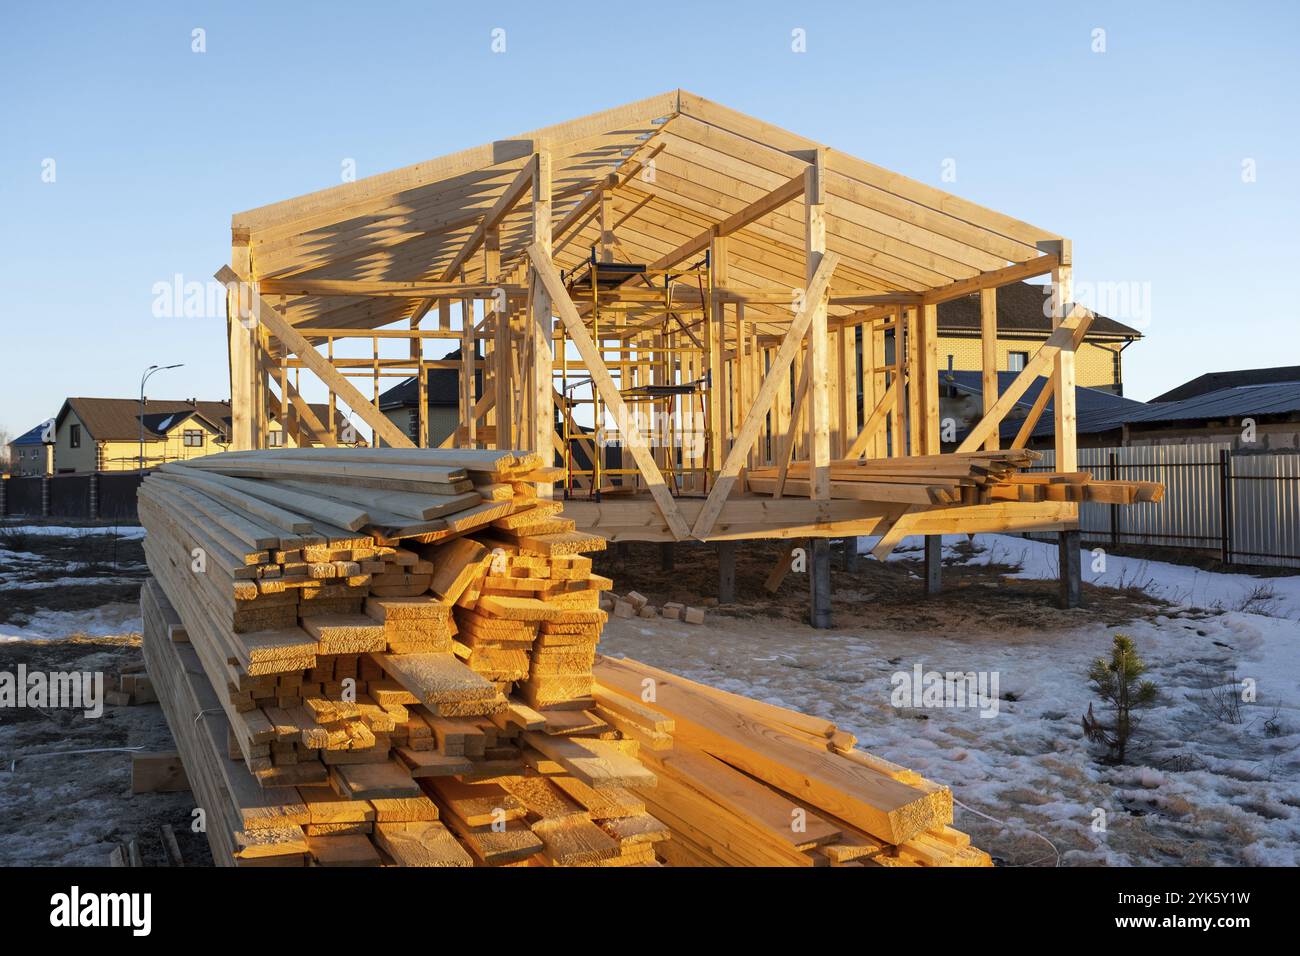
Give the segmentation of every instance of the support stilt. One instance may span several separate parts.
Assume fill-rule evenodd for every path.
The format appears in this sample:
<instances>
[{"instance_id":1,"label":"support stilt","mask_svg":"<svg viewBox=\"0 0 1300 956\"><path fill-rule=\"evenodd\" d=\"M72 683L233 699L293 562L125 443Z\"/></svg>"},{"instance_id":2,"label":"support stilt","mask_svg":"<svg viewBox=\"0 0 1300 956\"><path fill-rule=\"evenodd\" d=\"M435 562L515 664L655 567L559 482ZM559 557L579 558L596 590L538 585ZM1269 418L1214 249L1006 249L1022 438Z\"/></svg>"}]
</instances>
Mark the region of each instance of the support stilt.
<instances>
[{"instance_id":1,"label":"support stilt","mask_svg":"<svg viewBox=\"0 0 1300 956\"><path fill-rule=\"evenodd\" d=\"M830 555L830 544L828 539L819 537L811 540L809 568L810 588L810 623L812 627L820 629L832 628L831 605Z\"/></svg>"},{"instance_id":2,"label":"support stilt","mask_svg":"<svg viewBox=\"0 0 1300 956\"><path fill-rule=\"evenodd\" d=\"M927 596L934 596L940 594L942 587L942 537L938 535L926 535L924 541L925 587Z\"/></svg>"},{"instance_id":3,"label":"support stilt","mask_svg":"<svg viewBox=\"0 0 1300 956\"><path fill-rule=\"evenodd\" d=\"M719 604L730 604L736 601L736 573L735 569L736 547L736 541L724 541L717 544L719 564L719 583L718 598Z\"/></svg>"},{"instance_id":4,"label":"support stilt","mask_svg":"<svg viewBox=\"0 0 1300 956\"><path fill-rule=\"evenodd\" d=\"M1081 535L1078 529L1058 532L1059 556L1059 603L1062 608L1077 608L1082 604L1081 583Z\"/></svg>"},{"instance_id":5,"label":"support stilt","mask_svg":"<svg viewBox=\"0 0 1300 956\"><path fill-rule=\"evenodd\" d=\"M675 547L673 542L664 542L660 544L660 562L662 571L674 571Z\"/></svg>"},{"instance_id":6,"label":"support stilt","mask_svg":"<svg viewBox=\"0 0 1300 956\"><path fill-rule=\"evenodd\" d=\"M843 569L847 572L852 573L856 573L858 569L859 557L859 539L856 537L848 537L843 540Z\"/></svg>"}]
</instances>

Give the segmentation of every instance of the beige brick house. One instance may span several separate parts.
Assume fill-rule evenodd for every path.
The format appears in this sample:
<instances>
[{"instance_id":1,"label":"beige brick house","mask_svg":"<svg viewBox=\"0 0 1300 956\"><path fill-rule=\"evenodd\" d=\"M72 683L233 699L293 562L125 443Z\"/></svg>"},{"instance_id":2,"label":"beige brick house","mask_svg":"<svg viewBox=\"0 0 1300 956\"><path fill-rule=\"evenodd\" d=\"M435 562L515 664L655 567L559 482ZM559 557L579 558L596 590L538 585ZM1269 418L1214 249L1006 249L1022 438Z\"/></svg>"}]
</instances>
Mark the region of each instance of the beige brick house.
<instances>
[{"instance_id":1,"label":"beige brick house","mask_svg":"<svg viewBox=\"0 0 1300 956\"><path fill-rule=\"evenodd\" d=\"M55 420L53 464L55 473L62 474L101 471L131 471L228 450L231 422L230 402L146 399L142 409L139 399L68 397ZM270 447L295 447L294 438L273 421L268 442ZM322 422L330 418L326 405L310 406ZM336 414L336 430L341 442L347 420Z\"/></svg>"}]
</instances>

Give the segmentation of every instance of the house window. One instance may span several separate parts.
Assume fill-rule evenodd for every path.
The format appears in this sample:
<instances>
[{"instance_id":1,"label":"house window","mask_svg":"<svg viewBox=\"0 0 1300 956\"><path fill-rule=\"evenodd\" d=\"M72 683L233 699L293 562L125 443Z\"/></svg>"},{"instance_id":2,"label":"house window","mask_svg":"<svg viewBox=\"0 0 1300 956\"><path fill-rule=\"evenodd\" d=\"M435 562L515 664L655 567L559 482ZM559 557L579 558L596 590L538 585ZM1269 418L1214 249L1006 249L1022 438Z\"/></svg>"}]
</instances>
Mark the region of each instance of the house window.
<instances>
[{"instance_id":1,"label":"house window","mask_svg":"<svg viewBox=\"0 0 1300 956\"><path fill-rule=\"evenodd\" d=\"M194 429L186 429L183 434L183 443L185 447L202 447L204 443L204 434L202 430Z\"/></svg>"},{"instance_id":2,"label":"house window","mask_svg":"<svg viewBox=\"0 0 1300 956\"><path fill-rule=\"evenodd\" d=\"M277 447L283 447L285 443L285 438L284 431L279 429L275 429L268 432L268 447L276 448Z\"/></svg>"},{"instance_id":3,"label":"house window","mask_svg":"<svg viewBox=\"0 0 1300 956\"><path fill-rule=\"evenodd\" d=\"M1008 370L1014 372L1022 371L1026 366L1028 359L1028 352L1022 351L1012 351L1008 353Z\"/></svg>"},{"instance_id":4,"label":"house window","mask_svg":"<svg viewBox=\"0 0 1300 956\"><path fill-rule=\"evenodd\" d=\"M81 426L77 424L70 425L69 439L71 448L81 448Z\"/></svg>"}]
</instances>

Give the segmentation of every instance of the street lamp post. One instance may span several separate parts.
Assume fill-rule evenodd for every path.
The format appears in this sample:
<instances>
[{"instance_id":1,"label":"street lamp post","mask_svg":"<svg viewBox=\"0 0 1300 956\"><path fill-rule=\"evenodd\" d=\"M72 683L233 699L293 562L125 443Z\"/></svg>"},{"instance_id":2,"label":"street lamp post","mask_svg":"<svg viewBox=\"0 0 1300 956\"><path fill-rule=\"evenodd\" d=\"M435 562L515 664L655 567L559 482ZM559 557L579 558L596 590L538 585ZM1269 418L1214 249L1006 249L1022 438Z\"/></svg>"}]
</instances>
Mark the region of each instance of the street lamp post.
<instances>
[{"instance_id":1,"label":"street lamp post","mask_svg":"<svg viewBox=\"0 0 1300 956\"><path fill-rule=\"evenodd\" d=\"M140 389L139 442L139 449L138 470L143 474L144 466L144 423L145 403L144 392L145 384L152 375L158 371L182 367L183 363L166 366L151 365L145 370L141 380Z\"/></svg>"}]
</instances>

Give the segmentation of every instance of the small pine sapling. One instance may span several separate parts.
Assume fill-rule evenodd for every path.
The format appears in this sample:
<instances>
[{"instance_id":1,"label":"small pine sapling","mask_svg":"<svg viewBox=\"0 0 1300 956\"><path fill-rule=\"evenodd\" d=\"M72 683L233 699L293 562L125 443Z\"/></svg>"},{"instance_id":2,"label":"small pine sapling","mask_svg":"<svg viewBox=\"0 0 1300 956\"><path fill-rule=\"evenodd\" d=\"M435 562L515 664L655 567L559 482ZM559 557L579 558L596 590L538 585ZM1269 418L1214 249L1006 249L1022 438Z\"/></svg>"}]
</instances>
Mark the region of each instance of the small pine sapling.
<instances>
[{"instance_id":1,"label":"small pine sapling","mask_svg":"<svg viewBox=\"0 0 1300 956\"><path fill-rule=\"evenodd\" d=\"M1149 707L1157 697L1157 686L1149 680L1140 680L1147 667L1137 653L1132 639L1125 635L1115 635L1110 658L1097 658L1089 668L1089 678L1097 694L1115 710L1114 724L1107 726L1095 717L1091 702L1082 720L1083 731L1089 741L1107 746L1109 759L1116 763L1123 763L1129 742L1139 725L1139 717L1133 713L1134 709Z\"/></svg>"}]
</instances>

